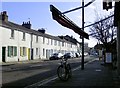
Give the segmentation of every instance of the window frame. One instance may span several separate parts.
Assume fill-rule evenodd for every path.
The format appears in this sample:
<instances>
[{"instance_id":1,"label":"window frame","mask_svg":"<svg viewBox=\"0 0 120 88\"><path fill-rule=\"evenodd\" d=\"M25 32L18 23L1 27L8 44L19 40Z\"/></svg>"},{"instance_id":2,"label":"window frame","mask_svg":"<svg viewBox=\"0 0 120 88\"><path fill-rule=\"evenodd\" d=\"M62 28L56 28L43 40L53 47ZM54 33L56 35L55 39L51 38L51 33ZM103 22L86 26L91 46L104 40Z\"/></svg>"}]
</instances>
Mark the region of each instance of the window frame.
<instances>
[{"instance_id":1,"label":"window frame","mask_svg":"<svg viewBox=\"0 0 120 88\"><path fill-rule=\"evenodd\" d=\"M37 51L40 49L36 48L36 54L37 56L39 52Z\"/></svg>"},{"instance_id":2,"label":"window frame","mask_svg":"<svg viewBox=\"0 0 120 88\"><path fill-rule=\"evenodd\" d=\"M21 40L25 40L26 39L25 32L23 32L23 39Z\"/></svg>"},{"instance_id":3,"label":"window frame","mask_svg":"<svg viewBox=\"0 0 120 88\"><path fill-rule=\"evenodd\" d=\"M38 43L38 35L36 35L36 43Z\"/></svg>"},{"instance_id":4,"label":"window frame","mask_svg":"<svg viewBox=\"0 0 120 88\"><path fill-rule=\"evenodd\" d=\"M14 33L15 34L13 29L11 29L11 37L9 38L14 39L14 35L15 37Z\"/></svg>"},{"instance_id":5,"label":"window frame","mask_svg":"<svg viewBox=\"0 0 120 88\"><path fill-rule=\"evenodd\" d=\"M17 56L17 47L15 46L8 46L8 55L6 56L10 57L14 57Z\"/></svg>"}]
</instances>

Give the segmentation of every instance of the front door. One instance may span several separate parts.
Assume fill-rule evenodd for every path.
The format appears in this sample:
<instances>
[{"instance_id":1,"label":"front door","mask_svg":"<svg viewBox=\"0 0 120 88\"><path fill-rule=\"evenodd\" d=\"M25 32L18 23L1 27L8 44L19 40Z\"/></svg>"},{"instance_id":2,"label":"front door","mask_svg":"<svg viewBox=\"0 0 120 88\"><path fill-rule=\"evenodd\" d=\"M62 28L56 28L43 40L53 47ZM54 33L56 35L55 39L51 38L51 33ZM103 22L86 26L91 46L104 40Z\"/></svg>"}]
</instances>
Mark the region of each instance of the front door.
<instances>
[{"instance_id":1,"label":"front door","mask_svg":"<svg viewBox=\"0 0 120 88\"><path fill-rule=\"evenodd\" d=\"M2 62L5 62L6 57L5 59L6 55L6 47L2 47Z\"/></svg>"},{"instance_id":2,"label":"front door","mask_svg":"<svg viewBox=\"0 0 120 88\"><path fill-rule=\"evenodd\" d=\"M28 48L28 60L30 60L30 48Z\"/></svg>"},{"instance_id":3,"label":"front door","mask_svg":"<svg viewBox=\"0 0 120 88\"><path fill-rule=\"evenodd\" d=\"M33 56L34 52L33 54L33 49L31 49L31 60L33 60Z\"/></svg>"}]
</instances>

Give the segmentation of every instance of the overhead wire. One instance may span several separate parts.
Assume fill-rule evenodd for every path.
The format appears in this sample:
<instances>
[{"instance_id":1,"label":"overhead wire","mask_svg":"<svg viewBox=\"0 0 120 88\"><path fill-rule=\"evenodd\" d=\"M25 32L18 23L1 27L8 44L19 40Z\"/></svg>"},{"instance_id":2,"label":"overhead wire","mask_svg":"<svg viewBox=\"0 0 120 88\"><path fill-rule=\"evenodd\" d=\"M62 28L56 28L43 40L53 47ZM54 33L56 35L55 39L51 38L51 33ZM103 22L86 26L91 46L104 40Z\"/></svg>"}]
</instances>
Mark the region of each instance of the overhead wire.
<instances>
[{"instance_id":1,"label":"overhead wire","mask_svg":"<svg viewBox=\"0 0 120 88\"><path fill-rule=\"evenodd\" d=\"M96 0L93 0L89 2L85 5L83 6L85 7L80 6L82 7L78 7L64 12L61 14L65 14L76 10L81 9L88 6L94 2Z\"/></svg>"}]
</instances>

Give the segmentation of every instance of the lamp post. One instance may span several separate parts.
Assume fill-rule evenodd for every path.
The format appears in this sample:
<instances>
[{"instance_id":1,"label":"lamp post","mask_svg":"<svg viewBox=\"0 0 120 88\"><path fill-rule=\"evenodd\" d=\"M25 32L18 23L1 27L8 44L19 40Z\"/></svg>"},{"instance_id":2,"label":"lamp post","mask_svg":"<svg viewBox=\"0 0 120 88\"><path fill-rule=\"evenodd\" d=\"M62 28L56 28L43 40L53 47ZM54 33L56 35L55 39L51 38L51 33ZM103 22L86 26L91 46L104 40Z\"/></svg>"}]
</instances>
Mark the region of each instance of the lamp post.
<instances>
[{"instance_id":1,"label":"lamp post","mask_svg":"<svg viewBox=\"0 0 120 88\"><path fill-rule=\"evenodd\" d=\"M81 70L84 70L84 37L82 37L82 53L81 66ZM84 32L84 0L82 0L82 29Z\"/></svg>"}]
</instances>

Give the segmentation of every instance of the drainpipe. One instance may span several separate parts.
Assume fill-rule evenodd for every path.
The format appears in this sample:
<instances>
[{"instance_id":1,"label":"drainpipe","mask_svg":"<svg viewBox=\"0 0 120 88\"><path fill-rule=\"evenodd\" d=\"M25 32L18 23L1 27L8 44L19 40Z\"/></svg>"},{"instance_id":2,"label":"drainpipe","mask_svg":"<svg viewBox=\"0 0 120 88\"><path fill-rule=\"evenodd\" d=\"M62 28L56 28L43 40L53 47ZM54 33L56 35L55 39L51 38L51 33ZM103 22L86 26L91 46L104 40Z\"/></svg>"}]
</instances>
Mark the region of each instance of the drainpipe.
<instances>
[{"instance_id":1,"label":"drainpipe","mask_svg":"<svg viewBox=\"0 0 120 88\"><path fill-rule=\"evenodd\" d=\"M32 60L32 44L33 38L33 34L31 32L30 37L31 35L30 47L30 60Z\"/></svg>"},{"instance_id":2,"label":"drainpipe","mask_svg":"<svg viewBox=\"0 0 120 88\"><path fill-rule=\"evenodd\" d=\"M19 38L20 37L19 34L19 30L17 30L18 34L18 47L17 48L18 52L17 56L18 54L18 63L20 60L20 49Z\"/></svg>"}]
</instances>

